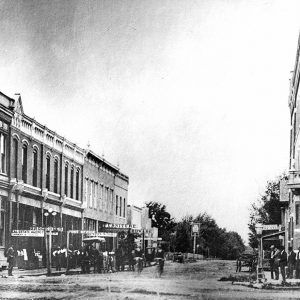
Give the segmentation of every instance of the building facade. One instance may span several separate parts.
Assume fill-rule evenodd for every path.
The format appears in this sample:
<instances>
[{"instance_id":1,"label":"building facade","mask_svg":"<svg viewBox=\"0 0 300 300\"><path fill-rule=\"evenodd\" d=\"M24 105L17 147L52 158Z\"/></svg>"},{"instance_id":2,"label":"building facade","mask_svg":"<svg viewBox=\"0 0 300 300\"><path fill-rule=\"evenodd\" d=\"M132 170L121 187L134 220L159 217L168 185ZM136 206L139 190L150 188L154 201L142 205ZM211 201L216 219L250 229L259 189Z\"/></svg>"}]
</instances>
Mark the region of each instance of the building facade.
<instances>
[{"instance_id":1,"label":"building facade","mask_svg":"<svg viewBox=\"0 0 300 300\"><path fill-rule=\"evenodd\" d=\"M27 249L28 256L37 251L43 255L45 250L44 240L39 236L30 236L19 232L48 227L59 228L63 229L53 236L53 245L66 246L68 231L87 230L98 232L100 224L115 223L126 224L126 215L120 216L116 214L116 192L120 194L124 202L127 203L128 177L120 172L118 168L88 150L83 149L25 114L20 95L16 95L12 98L0 93L0 206L1 210L0 219L0 265L5 263L4 250L10 242L18 249ZM71 234L69 238L74 247L81 247L82 234ZM122 183L124 188L120 193L119 188Z\"/></svg>"},{"instance_id":2,"label":"building facade","mask_svg":"<svg viewBox=\"0 0 300 300\"><path fill-rule=\"evenodd\" d=\"M159 241L158 234L158 228L152 227L152 223L149 217L149 207L138 207L134 205L127 205L127 223L135 232L140 233L140 237L135 242L140 245L142 249L149 247L157 247L158 239Z\"/></svg>"},{"instance_id":3,"label":"building facade","mask_svg":"<svg viewBox=\"0 0 300 300\"><path fill-rule=\"evenodd\" d=\"M289 171L288 178L281 181L281 195L280 199L282 204L282 222L285 232L285 243L286 247L291 246L296 250L300 245L300 138L299 134L300 128L300 92L299 88L300 72L299 60L300 46L300 36L299 36L296 55L296 59L292 77L290 81L290 90L288 102L290 113L290 142L289 165Z\"/></svg>"}]
</instances>

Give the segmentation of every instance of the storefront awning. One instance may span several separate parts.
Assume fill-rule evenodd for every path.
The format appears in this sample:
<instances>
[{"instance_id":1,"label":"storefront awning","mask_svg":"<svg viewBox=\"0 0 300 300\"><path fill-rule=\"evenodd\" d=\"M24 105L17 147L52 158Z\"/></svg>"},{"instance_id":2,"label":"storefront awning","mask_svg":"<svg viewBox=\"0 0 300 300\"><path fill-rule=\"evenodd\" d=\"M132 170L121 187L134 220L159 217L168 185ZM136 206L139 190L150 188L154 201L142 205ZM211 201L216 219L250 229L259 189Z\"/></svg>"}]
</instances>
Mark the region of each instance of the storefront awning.
<instances>
[{"instance_id":1,"label":"storefront awning","mask_svg":"<svg viewBox=\"0 0 300 300\"><path fill-rule=\"evenodd\" d=\"M280 231L278 232L262 236L262 239L267 239L273 237L282 236L280 235L285 235L285 231Z\"/></svg>"}]
</instances>

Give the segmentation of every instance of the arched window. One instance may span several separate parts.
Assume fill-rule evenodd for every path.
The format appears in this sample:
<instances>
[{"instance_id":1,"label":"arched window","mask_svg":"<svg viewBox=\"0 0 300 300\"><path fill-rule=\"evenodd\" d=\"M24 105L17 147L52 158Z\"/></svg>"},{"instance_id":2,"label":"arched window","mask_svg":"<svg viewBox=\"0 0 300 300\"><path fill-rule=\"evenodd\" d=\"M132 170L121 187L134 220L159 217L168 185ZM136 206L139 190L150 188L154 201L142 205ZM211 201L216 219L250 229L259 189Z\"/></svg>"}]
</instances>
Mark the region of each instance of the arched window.
<instances>
[{"instance_id":1,"label":"arched window","mask_svg":"<svg viewBox=\"0 0 300 300\"><path fill-rule=\"evenodd\" d=\"M50 155L47 155L46 160L46 187L49 191L50 189L50 164L51 160Z\"/></svg>"},{"instance_id":2,"label":"arched window","mask_svg":"<svg viewBox=\"0 0 300 300\"><path fill-rule=\"evenodd\" d=\"M6 173L6 137L5 135L1 133L0 136L0 141L1 145L0 150L1 159L0 162L1 164L0 169L1 173Z\"/></svg>"},{"instance_id":3,"label":"arched window","mask_svg":"<svg viewBox=\"0 0 300 300\"><path fill-rule=\"evenodd\" d=\"M71 173L70 184L70 197L73 198L74 196L74 168L72 165L71 169Z\"/></svg>"},{"instance_id":4,"label":"arched window","mask_svg":"<svg viewBox=\"0 0 300 300\"><path fill-rule=\"evenodd\" d=\"M13 172L12 176L13 178L17 178L18 176L18 141L15 137L13 140L13 153L12 170L12 174Z\"/></svg>"},{"instance_id":5,"label":"arched window","mask_svg":"<svg viewBox=\"0 0 300 300\"><path fill-rule=\"evenodd\" d=\"M22 181L23 179L24 183L27 183L27 158L28 160L27 155L28 149L27 144L23 144L22 151Z\"/></svg>"},{"instance_id":6,"label":"arched window","mask_svg":"<svg viewBox=\"0 0 300 300\"><path fill-rule=\"evenodd\" d=\"M67 162L65 165L65 195L68 196L68 178L69 166Z\"/></svg>"},{"instance_id":7,"label":"arched window","mask_svg":"<svg viewBox=\"0 0 300 300\"><path fill-rule=\"evenodd\" d=\"M80 171L78 168L76 171L76 184L75 182L76 188L75 186L76 192L76 198L74 199L79 200L79 185Z\"/></svg>"},{"instance_id":8,"label":"arched window","mask_svg":"<svg viewBox=\"0 0 300 300\"><path fill-rule=\"evenodd\" d=\"M54 164L54 193L58 193L58 159L55 159Z\"/></svg>"},{"instance_id":9,"label":"arched window","mask_svg":"<svg viewBox=\"0 0 300 300\"><path fill-rule=\"evenodd\" d=\"M33 153L33 159L32 163L33 164L32 166L33 170L32 177L33 175L32 179L32 182L33 186L37 187L37 182L38 166L38 152L37 148L34 148Z\"/></svg>"}]
</instances>

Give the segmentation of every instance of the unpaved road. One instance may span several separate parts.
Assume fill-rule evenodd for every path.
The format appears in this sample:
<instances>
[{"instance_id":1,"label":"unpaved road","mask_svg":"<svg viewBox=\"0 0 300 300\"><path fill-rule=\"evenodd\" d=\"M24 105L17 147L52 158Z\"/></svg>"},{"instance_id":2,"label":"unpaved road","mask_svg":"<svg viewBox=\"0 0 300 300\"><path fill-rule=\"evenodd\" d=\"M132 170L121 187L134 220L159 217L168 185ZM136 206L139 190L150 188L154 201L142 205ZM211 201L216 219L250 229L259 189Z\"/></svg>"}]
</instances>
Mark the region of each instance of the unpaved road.
<instances>
[{"instance_id":1,"label":"unpaved road","mask_svg":"<svg viewBox=\"0 0 300 300\"><path fill-rule=\"evenodd\" d=\"M141 299L145 300L156 299L176 299L174 300L192 299L300 299L300 291L283 291L259 290L225 282L217 281L223 276L227 276L234 273L234 262L222 261L198 261L200 262L183 264L167 262L165 268L165 272L161 279L156 276L155 267L145 268L140 276L131 272L124 272L109 274L99 274L79 275L52 277L48 278L41 276L37 277L11 278L0 278L0 299L124 299L131 300Z\"/></svg>"}]
</instances>

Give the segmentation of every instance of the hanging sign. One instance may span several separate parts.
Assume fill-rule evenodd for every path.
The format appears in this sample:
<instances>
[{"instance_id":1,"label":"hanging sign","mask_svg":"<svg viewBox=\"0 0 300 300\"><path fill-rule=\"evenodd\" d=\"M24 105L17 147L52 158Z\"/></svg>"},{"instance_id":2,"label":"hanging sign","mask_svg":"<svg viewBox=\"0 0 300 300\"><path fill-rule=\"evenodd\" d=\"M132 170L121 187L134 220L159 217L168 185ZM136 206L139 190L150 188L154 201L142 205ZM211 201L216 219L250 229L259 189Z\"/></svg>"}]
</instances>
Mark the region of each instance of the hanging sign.
<instances>
[{"instance_id":1,"label":"hanging sign","mask_svg":"<svg viewBox=\"0 0 300 300\"><path fill-rule=\"evenodd\" d=\"M266 224L268 225L263 225L263 229L264 231L273 230L279 230L279 225L275 224Z\"/></svg>"},{"instance_id":2,"label":"hanging sign","mask_svg":"<svg viewBox=\"0 0 300 300\"><path fill-rule=\"evenodd\" d=\"M16 237L20 236L35 237L44 237L44 230L13 230L11 236L16 236Z\"/></svg>"}]
</instances>

